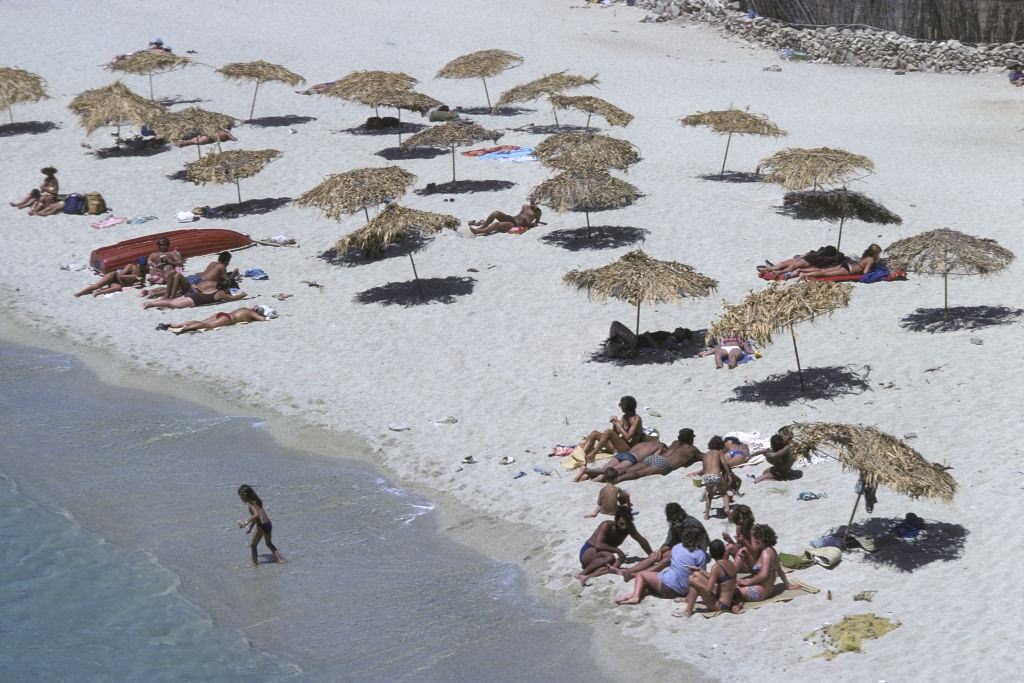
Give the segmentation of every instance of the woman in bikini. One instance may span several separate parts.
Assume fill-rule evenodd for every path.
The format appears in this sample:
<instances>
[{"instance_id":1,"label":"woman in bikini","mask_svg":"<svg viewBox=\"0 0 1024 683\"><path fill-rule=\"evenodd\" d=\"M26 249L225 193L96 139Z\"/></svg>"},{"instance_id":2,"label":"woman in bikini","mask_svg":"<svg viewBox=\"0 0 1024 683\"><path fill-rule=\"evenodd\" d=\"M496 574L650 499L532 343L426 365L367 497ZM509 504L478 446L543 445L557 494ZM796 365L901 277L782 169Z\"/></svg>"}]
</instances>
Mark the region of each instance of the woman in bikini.
<instances>
[{"instance_id":1,"label":"woman in bikini","mask_svg":"<svg viewBox=\"0 0 1024 683\"><path fill-rule=\"evenodd\" d=\"M716 369L722 369L723 364L727 364L729 369L735 369L745 354L754 355L754 350L747 340L739 336L731 336L717 340L710 350L698 352L699 357L714 355Z\"/></svg>"},{"instance_id":2,"label":"woman in bikini","mask_svg":"<svg viewBox=\"0 0 1024 683\"><path fill-rule=\"evenodd\" d=\"M750 565L754 556L752 530L756 519L748 505L738 504L732 506L732 513L728 518L735 526L735 537L730 536L727 532L723 532L722 537L726 544L726 557L734 561L737 569L749 571Z\"/></svg>"},{"instance_id":3,"label":"woman in bikini","mask_svg":"<svg viewBox=\"0 0 1024 683\"><path fill-rule=\"evenodd\" d=\"M272 553L276 563L283 563L284 559L271 539L272 529L272 523L264 508L262 501L250 485L244 484L238 488L238 494L243 503L245 503L251 516L247 519L239 520L238 524L239 528L247 528L245 533L249 534L255 526L258 530L253 536L250 546L251 552L252 566L258 566L257 546L262 539Z\"/></svg>"},{"instance_id":4,"label":"woman in bikini","mask_svg":"<svg viewBox=\"0 0 1024 683\"><path fill-rule=\"evenodd\" d=\"M139 257L137 262L129 264L110 273L105 274L95 283L78 292L73 296L80 297L90 293L94 296L122 291L123 288L144 284L148 267L146 257Z\"/></svg>"},{"instance_id":5,"label":"woman in bikini","mask_svg":"<svg viewBox=\"0 0 1024 683\"><path fill-rule=\"evenodd\" d=\"M209 330L236 324L268 320L265 314L263 305L256 305L248 308L242 308L229 312L219 312L201 321L189 321L182 323L161 323L156 326L157 331L170 330L177 333L193 332L203 330Z\"/></svg>"},{"instance_id":6,"label":"woman in bikini","mask_svg":"<svg viewBox=\"0 0 1024 683\"><path fill-rule=\"evenodd\" d=\"M229 294L227 281L223 279L217 282L201 282L189 292L183 296L143 301L143 309L155 308L160 309L177 309L208 305L218 303L236 301L244 298L248 295L244 291L240 291L236 294Z\"/></svg>"},{"instance_id":7,"label":"woman in bikini","mask_svg":"<svg viewBox=\"0 0 1024 683\"><path fill-rule=\"evenodd\" d=\"M36 210L56 201L59 191L59 183L56 177L57 169L53 167L46 167L40 170L44 177L39 189L34 189L27 195L18 202L9 202L10 206L20 209L29 208L32 216Z\"/></svg>"},{"instance_id":8,"label":"woman in bikini","mask_svg":"<svg viewBox=\"0 0 1024 683\"><path fill-rule=\"evenodd\" d=\"M739 607L736 603L736 590L737 568L726 556L726 547L722 540L715 540L710 543L709 552L715 563L710 572L694 569L689 581L689 588L685 609L674 611L672 616L683 617L692 617L696 601L699 596L709 612L732 610L739 611Z\"/></svg>"},{"instance_id":9,"label":"woman in bikini","mask_svg":"<svg viewBox=\"0 0 1024 683\"><path fill-rule=\"evenodd\" d=\"M620 399L619 406L623 413L621 417L612 416L609 420L613 426L603 431L594 431L583 441L581 445L585 453L585 462L593 462L597 454L603 451L608 451L617 453L616 459L628 459L632 465L638 462L637 458L628 452L631 448L644 440L642 420L636 412L637 402L633 396L624 396Z\"/></svg>"},{"instance_id":10,"label":"woman in bikini","mask_svg":"<svg viewBox=\"0 0 1024 683\"><path fill-rule=\"evenodd\" d=\"M861 258L855 262L847 260L839 265L825 268L817 267L799 269L799 274L801 278L809 280L819 277L850 275L862 275L871 271L878 263L882 250L879 244L871 244L863 253Z\"/></svg>"},{"instance_id":11,"label":"woman in bikini","mask_svg":"<svg viewBox=\"0 0 1024 683\"><path fill-rule=\"evenodd\" d=\"M575 576L584 586L592 578L608 573L625 561L626 555L619 547L627 537L632 537L648 555L653 552L648 542L634 526L631 507L621 506L616 510L614 520L603 520L579 551L579 560L583 570Z\"/></svg>"},{"instance_id":12,"label":"woman in bikini","mask_svg":"<svg viewBox=\"0 0 1024 683\"><path fill-rule=\"evenodd\" d=\"M833 246L829 245L776 263L766 261L766 265L758 265L757 269L759 273L767 272L780 274L795 271L804 268L823 268L836 265L845 259L844 255Z\"/></svg>"},{"instance_id":13,"label":"woman in bikini","mask_svg":"<svg viewBox=\"0 0 1024 683\"><path fill-rule=\"evenodd\" d=\"M517 234L524 232L540 223L542 212L540 208L534 204L528 203L523 205L520 212L514 217L499 211L493 211L484 221L470 221L471 233L478 236L491 234L495 232L511 232Z\"/></svg>"},{"instance_id":14,"label":"woman in bikini","mask_svg":"<svg viewBox=\"0 0 1024 683\"><path fill-rule=\"evenodd\" d=\"M737 579L736 583L740 597L745 602L759 602L771 597L774 591L776 578L780 579L784 590L788 590L790 586L784 570L779 562L777 553L774 547L777 541L777 536L770 526L762 524L756 524L752 530L754 550L758 555L758 560L752 569L754 575L748 578Z\"/></svg>"}]
</instances>

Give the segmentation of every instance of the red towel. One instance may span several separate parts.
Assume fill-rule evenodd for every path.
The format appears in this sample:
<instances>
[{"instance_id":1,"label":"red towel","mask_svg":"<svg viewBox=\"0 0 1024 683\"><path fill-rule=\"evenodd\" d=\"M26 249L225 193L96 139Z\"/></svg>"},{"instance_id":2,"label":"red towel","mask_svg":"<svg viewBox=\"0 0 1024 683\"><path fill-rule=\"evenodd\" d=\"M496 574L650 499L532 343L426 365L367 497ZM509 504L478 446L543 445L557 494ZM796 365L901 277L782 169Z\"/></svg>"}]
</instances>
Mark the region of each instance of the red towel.
<instances>
[{"instance_id":1,"label":"red towel","mask_svg":"<svg viewBox=\"0 0 1024 683\"><path fill-rule=\"evenodd\" d=\"M850 282L859 282L862 275L849 274L847 275L841 275L818 277L814 279L817 281ZM900 270L891 271L884 281L907 280L907 272ZM769 271L764 271L758 274L760 278L768 281L783 280L782 274Z\"/></svg>"}]
</instances>

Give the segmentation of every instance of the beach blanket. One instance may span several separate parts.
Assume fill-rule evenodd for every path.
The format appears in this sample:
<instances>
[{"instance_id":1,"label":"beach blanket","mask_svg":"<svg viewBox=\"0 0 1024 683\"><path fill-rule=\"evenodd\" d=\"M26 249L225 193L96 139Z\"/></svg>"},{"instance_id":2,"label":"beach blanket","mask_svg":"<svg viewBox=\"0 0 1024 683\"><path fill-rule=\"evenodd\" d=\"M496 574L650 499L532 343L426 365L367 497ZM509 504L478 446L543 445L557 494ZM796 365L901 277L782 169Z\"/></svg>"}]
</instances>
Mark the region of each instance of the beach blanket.
<instances>
[{"instance_id":1,"label":"beach blanket","mask_svg":"<svg viewBox=\"0 0 1024 683\"><path fill-rule=\"evenodd\" d=\"M479 158L485 159L519 162L535 161L536 157L533 154L533 148L529 147L524 147L513 150L501 151L497 151L485 154Z\"/></svg>"},{"instance_id":2,"label":"beach blanket","mask_svg":"<svg viewBox=\"0 0 1024 683\"><path fill-rule=\"evenodd\" d=\"M882 282L903 281L907 280L907 275L906 271L900 270L890 270L887 268L881 272L877 269L864 275L856 275L854 274L818 277L814 280L821 281L844 282L857 282L869 284L876 282ZM785 279L782 274L767 271L759 273L760 278L768 281L781 280Z\"/></svg>"},{"instance_id":3,"label":"beach blanket","mask_svg":"<svg viewBox=\"0 0 1024 683\"><path fill-rule=\"evenodd\" d=\"M461 153L463 156L472 157L480 157L486 155L495 153L516 151L522 148L516 145L502 145L488 148L480 148L468 150Z\"/></svg>"},{"instance_id":4,"label":"beach blanket","mask_svg":"<svg viewBox=\"0 0 1024 683\"><path fill-rule=\"evenodd\" d=\"M739 614L773 603L788 602L803 595L820 593L820 589L809 585L791 577L787 577L791 588L783 591L782 584L776 585L772 596L762 601L744 603L743 611ZM707 611L695 612L695 614L699 614L705 618L712 618L728 612L719 610L717 611Z\"/></svg>"},{"instance_id":5,"label":"beach blanket","mask_svg":"<svg viewBox=\"0 0 1024 683\"><path fill-rule=\"evenodd\" d=\"M118 216L110 216L103 219L91 223L91 228L100 229L109 228L128 221L128 217Z\"/></svg>"},{"instance_id":6,"label":"beach blanket","mask_svg":"<svg viewBox=\"0 0 1024 683\"><path fill-rule=\"evenodd\" d=\"M563 467L568 470L572 470L586 466L585 452L581 446L577 446L573 452L569 455L564 457L560 462ZM613 454L601 452L596 455L594 462L606 460L611 458Z\"/></svg>"}]
</instances>

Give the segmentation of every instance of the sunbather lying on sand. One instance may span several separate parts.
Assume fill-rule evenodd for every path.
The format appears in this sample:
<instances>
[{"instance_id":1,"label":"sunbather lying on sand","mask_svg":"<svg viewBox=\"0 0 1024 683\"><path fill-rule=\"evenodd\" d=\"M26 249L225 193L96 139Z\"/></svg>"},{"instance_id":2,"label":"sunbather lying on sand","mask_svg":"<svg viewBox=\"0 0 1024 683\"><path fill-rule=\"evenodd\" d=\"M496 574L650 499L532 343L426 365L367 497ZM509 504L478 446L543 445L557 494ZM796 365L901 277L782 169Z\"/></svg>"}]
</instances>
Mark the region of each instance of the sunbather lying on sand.
<instances>
[{"instance_id":1,"label":"sunbather lying on sand","mask_svg":"<svg viewBox=\"0 0 1024 683\"><path fill-rule=\"evenodd\" d=\"M627 581L632 580L633 575L645 570L657 571L665 568L669 565L671 548L680 543L684 532L691 528L697 530L698 535L696 541L697 547L702 550L706 550L710 541L706 530L700 520L688 514L678 503L671 502L665 505L665 516L669 526L666 538L660 547L643 560L617 572Z\"/></svg>"},{"instance_id":2,"label":"sunbather lying on sand","mask_svg":"<svg viewBox=\"0 0 1024 683\"><path fill-rule=\"evenodd\" d=\"M318 95L323 94L331 88L337 81L333 81L331 82L319 83L314 85L303 91L293 91L297 94L308 95Z\"/></svg>"},{"instance_id":3,"label":"sunbather lying on sand","mask_svg":"<svg viewBox=\"0 0 1024 683\"><path fill-rule=\"evenodd\" d=\"M582 467L573 480L577 482L591 479L595 481L604 481L604 474L608 468L613 468L621 475L632 467L644 462L649 456L665 452L667 447L664 443L657 441L643 441L632 447L627 451L617 452L614 458L605 463L600 467L588 469Z\"/></svg>"},{"instance_id":4,"label":"sunbather lying on sand","mask_svg":"<svg viewBox=\"0 0 1024 683\"><path fill-rule=\"evenodd\" d=\"M846 259L837 265L829 267L815 267L801 268L798 272L801 278L812 280L818 277L849 275L862 275L871 271L879 261L882 249L879 244L871 244L863 253L861 258L857 261Z\"/></svg>"},{"instance_id":5,"label":"sunbather lying on sand","mask_svg":"<svg viewBox=\"0 0 1024 683\"><path fill-rule=\"evenodd\" d=\"M262 304L247 308L240 308L230 312L218 312L211 316L200 321L188 321L184 323L162 323L157 325L156 330L169 330L181 333L215 329L232 325L238 323L244 323L269 320L264 314L265 308Z\"/></svg>"},{"instance_id":6,"label":"sunbather lying on sand","mask_svg":"<svg viewBox=\"0 0 1024 683\"><path fill-rule=\"evenodd\" d=\"M716 369L722 369L723 363L727 364L729 369L735 369L745 354L754 355L754 350L747 339L739 336L732 336L716 340L711 350L701 352L697 355L703 357L709 355L714 355Z\"/></svg>"},{"instance_id":7,"label":"sunbather lying on sand","mask_svg":"<svg viewBox=\"0 0 1024 683\"><path fill-rule=\"evenodd\" d=\"M78 297L91 293L95 296L121 291L125 287L140 285L144 283L148 266L146 257L139 257L137 262L128 264L123 267L104 275L95 283L78 292L73 296Z\"/></svg>"},{"instance_id":8,"label":"sunbather lying on sand","mask_svg":"<svg viewBox=\"0 0 1024 683\"><path fill-rule=\"evenodd\" d=\"M823 268L837 265L845 259L844 255L833 246L829 245L808 252L776 263L766 261L767 266L756 266L759 272L766 272L782 273L796 271L802 268L818 267Z\"/></svg>"},{"instance_id":9,"label":"sunbather lying on sand","mask_svg":"<svg viewBox=\"0 0 1024 683\"><path fill-rule=\"evenodd\" d=\"M710 572L696 570L690 575L689 588L685 609L673 611L673 616L692 616L697 598L700 597L708 610L712 612L723 610L739 611L737 585L737 568L725 555L725 544L720 540L711 541L709 552L715 563Z\"/></svg>"},{"instance_id":10,"label":"sunbather lying on sand","mask_svg":"<svg viewBox=\"0 0 1024 683\"><path fill-rule=\"evenodd\" d=\"M632 537L648 555L653 551L648 542L636 529L633 522L633 515L630 508L623 506L617 509L613 520L602 521L587 541L582 546L579 553L579 560L583 570L575 576L584 586L592 578L608 573L613 567L617 567L626 559L626 555L619 547L627 537Z\"/></svg>"},{"instance_id":11,"label":"sunbather lying on sand","mask_svg":"<svg viewBox=\"0 0 1024 683\"><path fill-rule=\"evenodd\" d=\"M728 436L723 439L726 449L726 460L730 468L742 465L749 461L751 454L748 446L740 441L739 437L733 436Z\"/></svg>"},{"instance_id":12,"label":"sunbather lying on sand","mask_svg":"<svg viewBox=\"0 0 1024 683\"><path fill-rule=\"evenodd\" d=\"M615 320L611 325L608 338L605 343L605 354L611 358L635 358L641 348L659 348L673 342L680 344L692 341L692 332L684 328L677 328L672 332L661 331L647 332L642 333L638 336L621 322Z\"/></svg>"},{"instance_id":13,"label":"sunbather lying on sand","mask_svg":"<svg viewBox=\"0 0 1024 683\"><path fill-rule=\"evenodd\" d=\"M586 462L593 462L597 454L602 451L617 452L624 452L642 441L644 437L642 420L636 412L637 402L633 396L624 396L620 399L619 406L623 413L621 417L612 416L609 420L612 426L604 431L595 430L581 443L585 456Z\"/></svg>"},{"instance_id":14,"label":"sunbather lying on sand","mask_svg":"<svg viewBox=\"0 0 1024 683\"><path fill-rule=\"evenodd\" d=\"M171 308L178 309L240 300L248 296L244 291L240 291L236 294L230 294L227 290L227 282L222 280L218 283L200 283L185 295L174 298L167 298L143 301L143 309L153 308L162 309Z\"/></svg>"},{"instance_id":15,"label":"sunbather lying on sand","mask_svg":"<svg viewBox=\"0 0 1024 683\"><path fill-rule=\"evenodd\" d=\"M693 429L685 428L680 430L676 441L663 451L649 455L643 461L629 467L617 478L621 482L656 475L664 476L678 469L692 465L701 460L702 453L693 446L694 434Z\"/></svg>"},{"instance_id":16,"label":"sunbather lying on sand","mask_svg":"<svg viewBox=\"0 0 1024 683\"><path fill-rule=\"evenodd\" d=\"M599 490L596 508L584 516L590 518L595 517L599 514L614 515L617 509L621 506L632 507L629 494L615 485L618 475L618 471L610 467L605 470L604 477L605 485Z\"/></svg>"},{"instance_id":17,"label":"sunbather lying on sand","mask_svg":"<svg viewBox=\"0 0 1024 683\"><path fill-rule=\"evenodd\" d=\"M707 562L707 556L703 550L699 549L697 542L699 531L689 526L682 532L682 541L671 548L669 567L659 572L651 571L642 571L634 575L634 589L632 594L618 598L615 602L619 605L627 605L638 604L647 593L669 599L687 596L689 589L689 580L692 572L698 568L703 569Z\"/></svg>"},{"instance_id":18,"label":"sunbather lying on sand","mask_svg":"<svg viewBox=\"0 0 1024 683\"><path fill-rule=\"evenodd\" d=\"M521 210L515 217L495 210L484 221L470 221L471 232L476 235L487 235L497 232L512 232L518 234L538 225L542 214L541 209L533 203L527 203L522 206Z\"/></svg>"},{"instance_id":19,"label":"sunbather lying on sand","mask_svg":"<svg viewBox=\"0 0 1024 683\"><path fill-rule=\"evenodd\" d=\"M49 216L58 214L63 212L65 204L63 200L56 199L56 197L46 193L42 193L36 202L28 212L29 215L38 216Z\"/></svg>"},{"instance_id":20,"label":"sunbather lying on sand","mask_svg":"<svg viewBox=\"0 0 1024 683\"><path fill-rule=\"evenodd\" d=\"M216 142L237 141L237 138L232 135L228 130L220 130L216 138L206 135L198 135L191 138L180 140L173 142L174 146L179 147L211 144Z\"/></svg>"}]
</instances>

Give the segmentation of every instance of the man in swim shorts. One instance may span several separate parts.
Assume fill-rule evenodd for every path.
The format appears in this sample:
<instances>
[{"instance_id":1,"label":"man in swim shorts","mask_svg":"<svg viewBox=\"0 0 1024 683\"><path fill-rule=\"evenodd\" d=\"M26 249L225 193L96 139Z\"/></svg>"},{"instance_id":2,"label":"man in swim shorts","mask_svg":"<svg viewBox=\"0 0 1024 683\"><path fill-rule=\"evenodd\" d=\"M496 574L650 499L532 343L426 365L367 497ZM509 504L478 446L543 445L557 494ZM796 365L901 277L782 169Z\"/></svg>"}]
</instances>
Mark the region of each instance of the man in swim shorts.
<instances>
[{"instance_id":1,"label":"man in swim shorts","mask_svg":"<svg viewBox=\"0 0 1024 683\"><path fill-rule=\"evenodd\" d=\"M692 445L695 435L692 429L685 428L680 430L676 441L663 451L649 455L642 462L629 467L618 477L618 481L626 481L654 475L667 475L671 472L682 467L686 467L699 461L702 454Z\"/></svg>"},{"instance_id":2,"label":"man in swim shorts","mask_svg":"<svg viewBox=\"0 0 1024 683\"><path fill-rule=\"evenodd\" d=\"M471 231L474 235L487 235L497 232L511 232L517 235L539 224L542 212L538 205L528 203L523 205L519 213L514 217L499 211L494 211L483 221L470 221Z\"/></svg>"}]
</instances>

